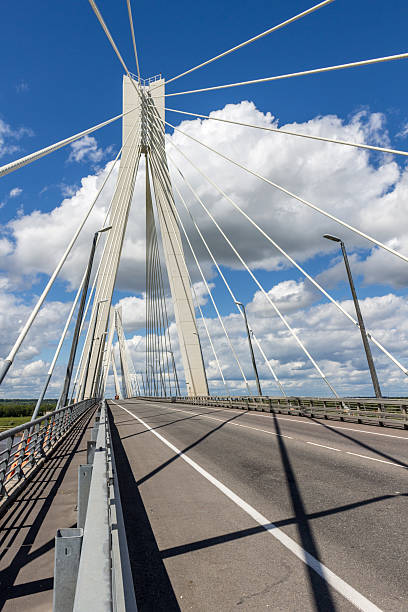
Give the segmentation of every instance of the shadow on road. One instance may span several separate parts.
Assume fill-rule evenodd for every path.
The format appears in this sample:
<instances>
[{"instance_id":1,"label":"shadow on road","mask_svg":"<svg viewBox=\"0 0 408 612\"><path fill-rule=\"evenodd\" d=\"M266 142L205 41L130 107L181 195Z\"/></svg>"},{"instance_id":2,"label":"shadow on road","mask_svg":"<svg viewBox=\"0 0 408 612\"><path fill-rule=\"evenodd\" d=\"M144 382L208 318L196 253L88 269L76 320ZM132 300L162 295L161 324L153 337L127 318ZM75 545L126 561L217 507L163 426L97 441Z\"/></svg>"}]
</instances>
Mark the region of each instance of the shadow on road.
<instances>
[{"instance_id":1,"label":"shadow on road","mask_svg":"<svg viewBox=\"0 0 408 612\"><path fill-rule=\"evenodd\" d=\"M53 483L26 534L23 541L18 547L15 555L9 566L0 573L0 611L7 601L36 593L52 590L53 586L53 576L18 585L14 584L21 569L42 555L54 548L55 538L51 539L36 550L32 551L33 544L43 525L44 521L73 458L86 432L94 411L84 415L74 427L60 446L56 448L44 466L15 501L2 518L0 525L0 533L3 533L3 544L10 530L15 529L15 532L4 547L1 557L7 552L18 535L19 529L26 523L38 500L49 484ZM58 475L53 481L53 476L59 471Z\"/></svg>"},{"instance_id":2,"label":"shadow on road","mask_svg":"<svg viewBox=\"0 0 408 612\"><path fill-rule=\"evenodd\" d=\"M311 528L302 497L286 448L284 439L281 434L280 426L275 414L273 415L278 444L292 506L296 521L296 525L300 539L301 546L316 559L320 562L320 553ZM309 576L311 590L314 600L316 610L320 612L331 612L336 610L327 582L320 577L309 565L305 565Z\"/></svg>"},{"instance_id":3,"label":"shadow on road","mask_svg":"<svg viewBox=\"0 0 408 612\"><path fill-rule=\"evenodd\" d=\"M397 464L403 467L408 467L408 464L401 461L388 454L378 450L372 446L357 439L351 435L349 435L332 427L327 425L323 422L314 418L309 417L313 422L317 423L323 427L348 440L353 442L366 450L368 450L378 455L387 460Z\"/></svg>"},{"instance_id":4,"label":"shadow on road","mask_svg":"<svg viewBox=\"0 0 408 612\"><path fill-rule=\"evenodd\" d=\"M135 479L111 411L109 411L109 418L122 506L126 509L124 517L127 540L137 605L140 612L160 611L179 611L180 609L158 547Z\"/></svg>"}]
</instances>

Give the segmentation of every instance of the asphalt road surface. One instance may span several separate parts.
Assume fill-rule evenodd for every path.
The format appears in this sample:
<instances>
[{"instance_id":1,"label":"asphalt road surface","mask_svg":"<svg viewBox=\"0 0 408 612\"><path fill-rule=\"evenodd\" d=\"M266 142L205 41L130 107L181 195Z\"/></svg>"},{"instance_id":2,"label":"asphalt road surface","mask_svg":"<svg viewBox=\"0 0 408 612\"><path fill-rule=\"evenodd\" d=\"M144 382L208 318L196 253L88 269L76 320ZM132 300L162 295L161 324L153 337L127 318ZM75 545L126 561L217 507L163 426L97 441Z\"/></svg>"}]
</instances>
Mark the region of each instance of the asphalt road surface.
<instances>
[{"instance_id":1,"label":"asphalt road surface","mask_svg":"<svg viewBox=\"0 0 408 612\"><path fill-rule=\"evenodd\" d=\"M408 432L332 421L315 421L298 417L139 400L110 402L112 414L112 432L136 594L139 610L192 610L201 611L259 610L300 611L363 610L408 611L408 588L407 465Z\"/></svg>"}]
</instances>

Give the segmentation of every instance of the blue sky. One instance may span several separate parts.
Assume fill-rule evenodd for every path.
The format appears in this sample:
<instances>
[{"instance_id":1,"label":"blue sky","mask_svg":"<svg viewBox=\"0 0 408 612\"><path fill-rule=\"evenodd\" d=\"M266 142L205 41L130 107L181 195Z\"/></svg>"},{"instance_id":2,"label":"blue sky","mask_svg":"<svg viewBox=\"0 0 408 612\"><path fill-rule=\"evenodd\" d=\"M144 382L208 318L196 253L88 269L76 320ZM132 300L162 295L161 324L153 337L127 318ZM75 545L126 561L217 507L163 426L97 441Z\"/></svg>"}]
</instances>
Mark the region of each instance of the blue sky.
<instances>
[{"instance_id":1,"label":"blue sky","mask_svg":"<svg viewBox=\"0 0 408 612\"><path fill-rule=\"evenodd\" d=\"M122 69L87 2L44 1L39 4L24 0L3 5L0 43L1 65L0 118L16 135L9 141L19 147L18 151L2 155L1 164L66 137L121 112ZM169 85L168 93L400 53L406 51L407 13L406 1L394 0L391 5L377 0L336 0L325 8L235 53ZM297 122L305 123L319 116L336 115L346 123L360 111L383 114L383 132L395 148L407 148L407 138L400 135L408 121L406 103L408 90L407 59L379 65L232 89L167 98L168 105L178 109L206 114L229 104L238 104L248 99L263 113L271 112L282 124ZM205 6L193 3L133 2L134 19L142 76L147 77L160 73L169 78L311 6L312 2L275 0L268 2L207 2ZM67 193L80 186L82 178L102 168L120 148L121 131L119 122L96 133L99 150L105 152L98 163L86 157L81 163L67 161L71 149L64 149L0 180L0 225L7 233L7 223L17 216L29 215L34 210L53 211ZM131 71L136 72L130 36L126 3L99 0L98 5ZM407 296L402 284L367 282L356 274L360 297L382 296L391 292L396 296ZM259 277L268 289L285 280L298 279L299 275L287 270L272 273L260 266ZM43 273L18 287L19 298L29 303L34 293L39 293L46 279ZM243 299L249 302L255 292L242 272L228 270L232 281ZM333 252L316 254L307 259L308 271L320 274L333 261ZM50 297L65 302L73 298L63 283L58 283ZM333 293L340 299L348 299L348 286L341 280L333 285ZM220 288L219 297L222 313L228 316L232 307ZM41 348L42 359L48 360L54 348L52 344ZM382 158L371 156L370 163L374 169L381 165ZM16 188L23 189L22 194L10 198L10 191ZM180 117L169 113L169 121L179 124ZM117 294L117 299L130 293L125 291ZM396 159L402 171L406 164ZM214 277L217 291L221 285Z\"/></svg>"}]
</instances>

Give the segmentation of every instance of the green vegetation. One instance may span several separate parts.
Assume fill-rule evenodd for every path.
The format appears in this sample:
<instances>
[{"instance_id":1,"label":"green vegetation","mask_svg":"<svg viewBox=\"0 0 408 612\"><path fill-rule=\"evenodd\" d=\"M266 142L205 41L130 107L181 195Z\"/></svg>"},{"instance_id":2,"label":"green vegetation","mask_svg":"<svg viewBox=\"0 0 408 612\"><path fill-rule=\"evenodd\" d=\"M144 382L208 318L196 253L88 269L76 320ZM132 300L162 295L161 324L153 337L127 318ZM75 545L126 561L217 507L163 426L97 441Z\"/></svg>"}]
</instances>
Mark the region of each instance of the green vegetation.
<instances>
[{"instance_id":1,"label":"green vegetation","mask_svg":"<svg viewBox=\"0 0 408 612\"><path fill-rule=\"evenodd\" d=\"M3 416L4 417L0 417L0 431L2 431L16 427L30 420L30 416L5 417Z\"/></svg>"},{"instance_id":2,"label":"green vegetation","mask_svg":"<svg viewBox=\"0 0 408 612\"><path fill-rule=\"evenodd\" d=\"M0 419L6 417L10 419L12 417L29 417L20 422L25 422L32 414L36 404L37 400L35 399L22 400L18 399L0 399ZM57 400L50 400L46 399L42 404L39 417L47 412L55 410L56 406Z\"/></svg>"}]
</instances>

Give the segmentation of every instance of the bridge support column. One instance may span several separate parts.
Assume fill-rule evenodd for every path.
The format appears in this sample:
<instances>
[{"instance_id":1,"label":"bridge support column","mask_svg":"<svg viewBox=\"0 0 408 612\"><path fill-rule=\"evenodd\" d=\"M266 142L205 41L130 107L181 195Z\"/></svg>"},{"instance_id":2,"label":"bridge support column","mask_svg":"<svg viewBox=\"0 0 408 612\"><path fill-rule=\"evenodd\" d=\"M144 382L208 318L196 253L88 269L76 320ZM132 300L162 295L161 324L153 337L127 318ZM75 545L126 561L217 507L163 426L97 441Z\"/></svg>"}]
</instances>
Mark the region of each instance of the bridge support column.
<instances>
[{"instance_id":1,"label":"bridge support column","mask_svg":"<svg viewBox=\"0 0 408 612\"><path fill-rule=\"evenodd\" d=\"M152 178L162 241L172 298L182 359L189 396L205 396L209 393L196 322L191 290L177 219L170 178L165 152L164 103L164 79L151 83L152 94L149 98L149 138L148 145ZM151 194L147 193L147 206L151 205Z\"/></svg>"}]
</instances>

